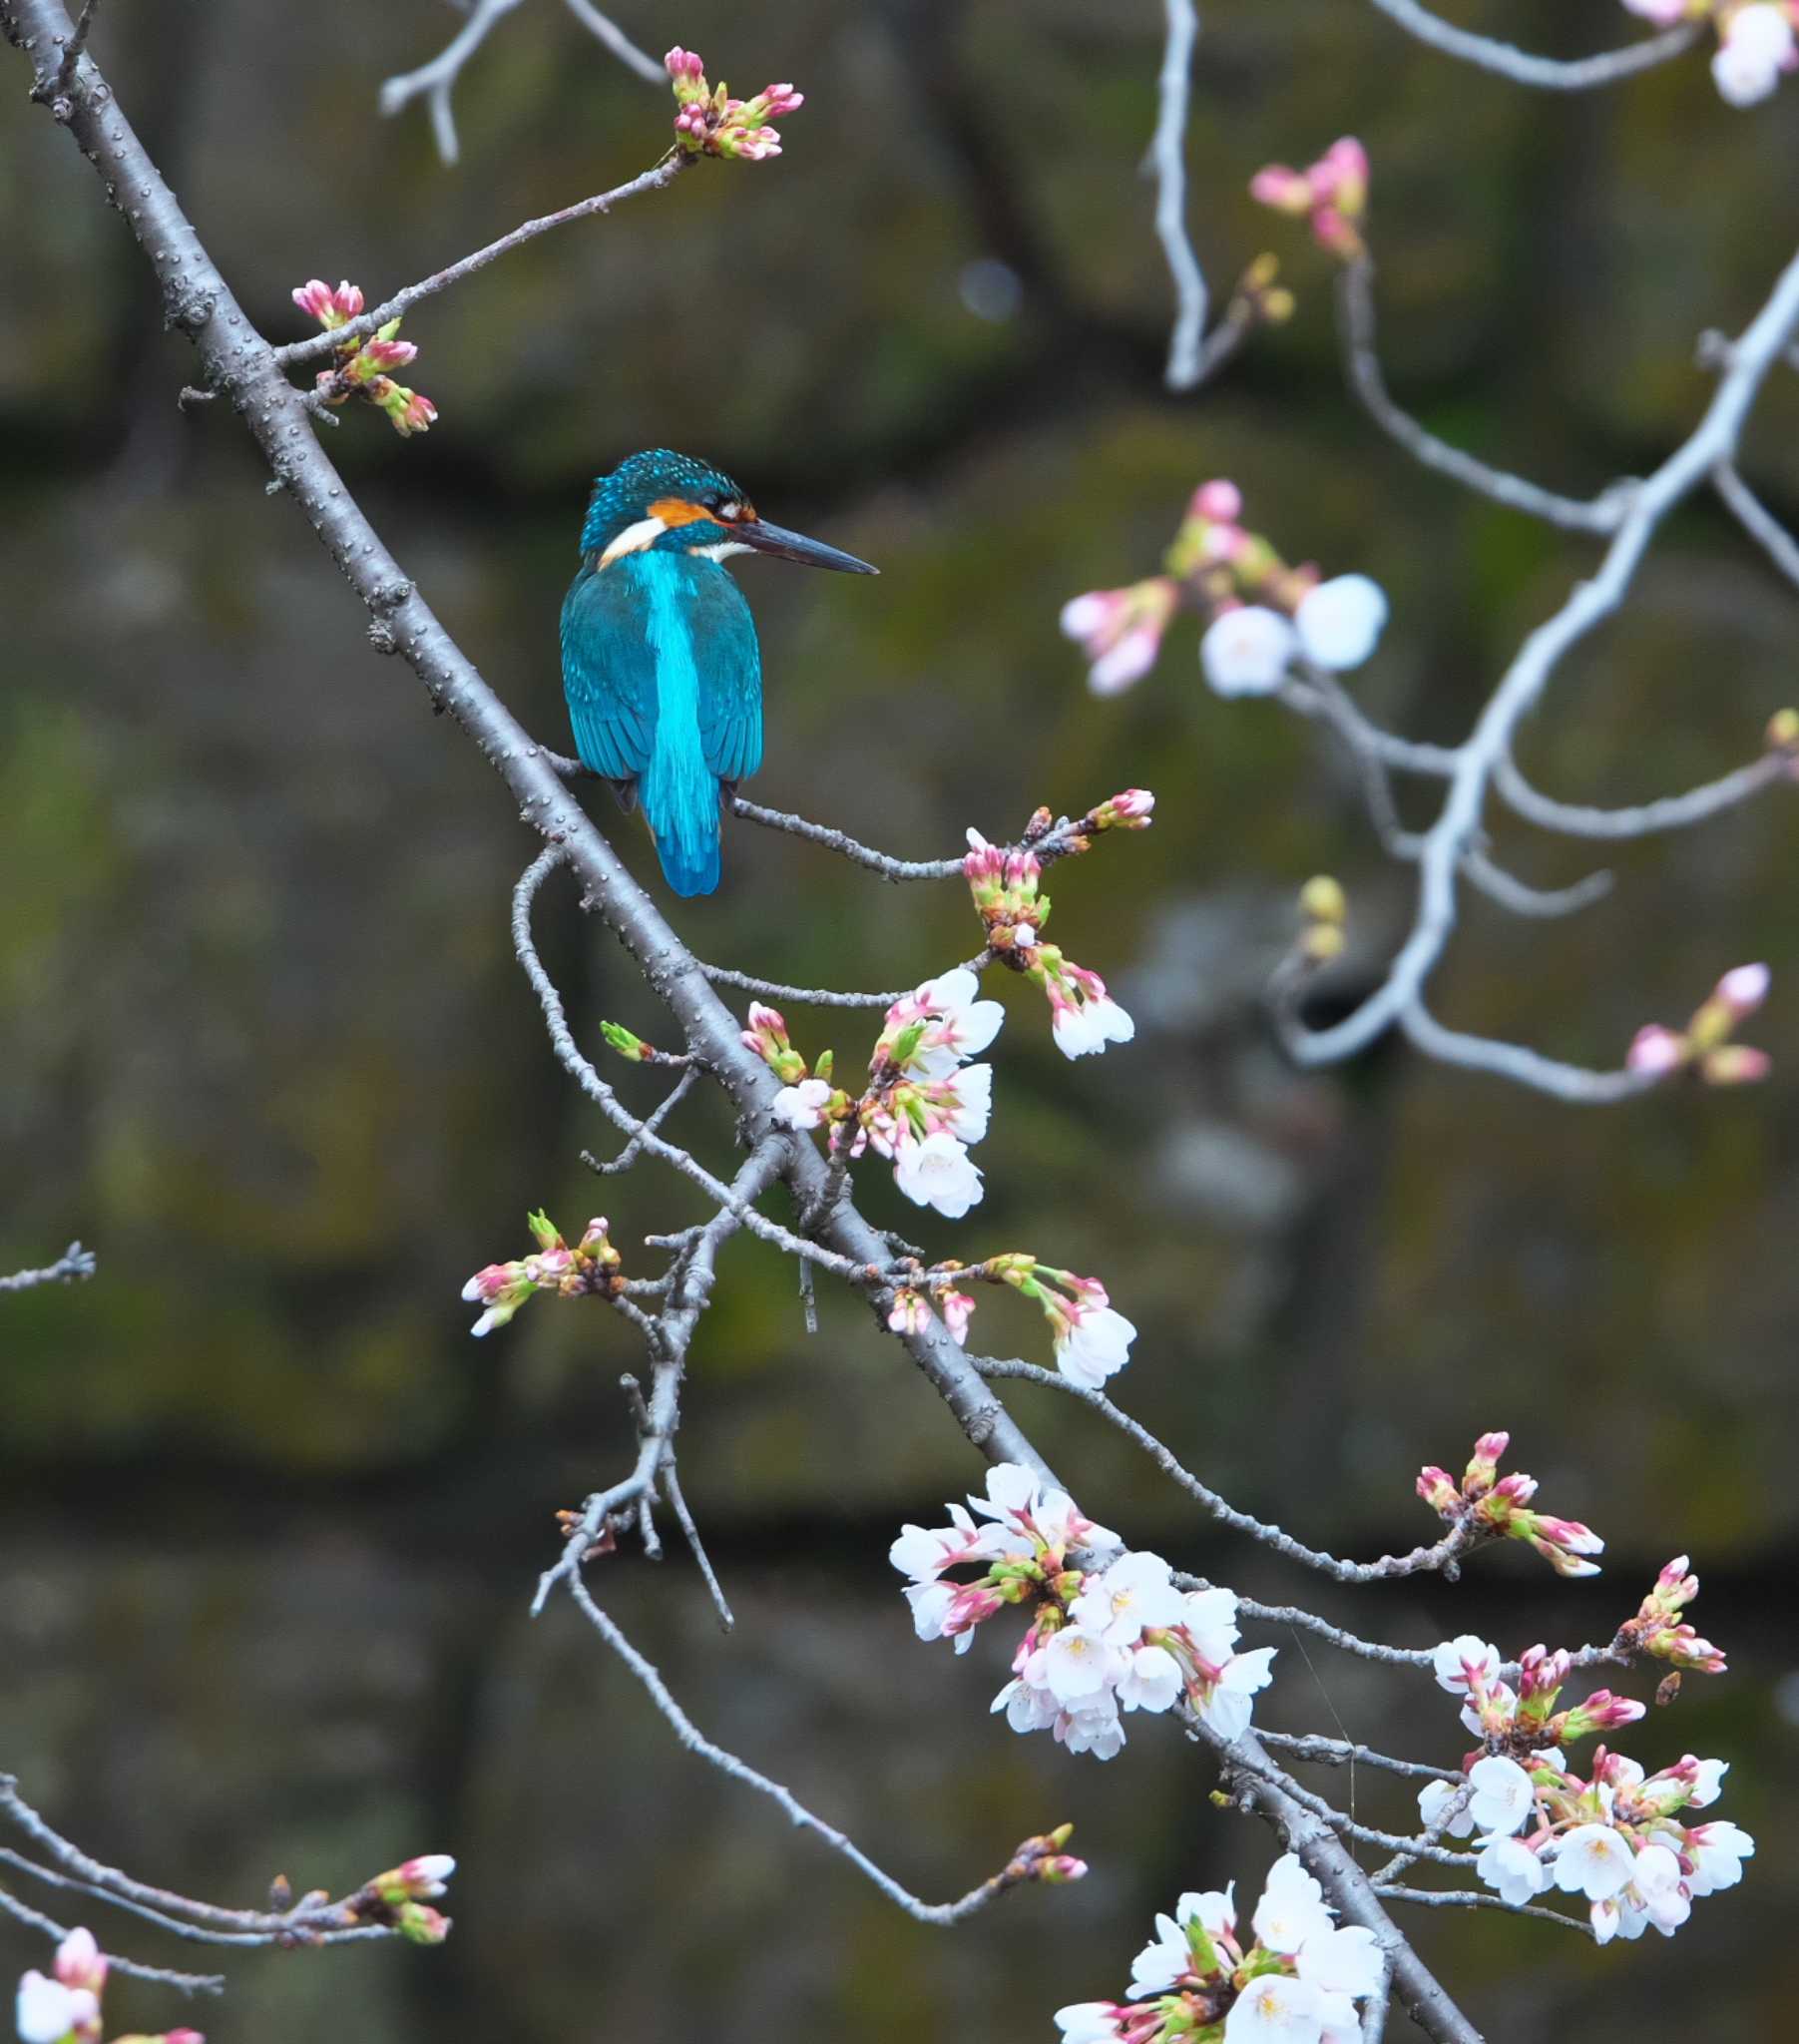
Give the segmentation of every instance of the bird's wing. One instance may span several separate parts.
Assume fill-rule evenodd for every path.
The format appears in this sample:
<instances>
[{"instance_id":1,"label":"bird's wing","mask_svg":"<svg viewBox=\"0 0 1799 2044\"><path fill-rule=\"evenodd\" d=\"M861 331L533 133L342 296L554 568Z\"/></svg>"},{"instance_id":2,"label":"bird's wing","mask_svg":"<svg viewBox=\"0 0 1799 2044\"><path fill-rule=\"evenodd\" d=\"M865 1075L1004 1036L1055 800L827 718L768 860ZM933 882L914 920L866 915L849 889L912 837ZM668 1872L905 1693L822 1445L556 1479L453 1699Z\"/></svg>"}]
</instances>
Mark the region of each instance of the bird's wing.
<instances>
[{"instance_id":1,"label":"bird's wing","mask_svg":"<svg viewBox=\"0 0 1799 2044\"><path fill-rule=\"evenodd\" d=\"M655 744L658 716L657 662L646 632L647 610L641 594L624 574L614 571L592 572L584 569L567 594L560 619L564 685L577 751L584 764L599 774L621 781L637 777L647 768Z\"/></svg>"},{"instance_id":2,"label":"bird's wing","mask_svg":"<svg viewBox=\"0 0 1799 2044\"><path fill-rule=\"evenodd\" d=\"M729 783L748 777L758 769L762 755L762 695L759 647L748 603L729 572L707 563L707 572L695 576L691 599L690 632L699 679L698 718L702 752L708 770Z\"/></svg>"}]
</instances>

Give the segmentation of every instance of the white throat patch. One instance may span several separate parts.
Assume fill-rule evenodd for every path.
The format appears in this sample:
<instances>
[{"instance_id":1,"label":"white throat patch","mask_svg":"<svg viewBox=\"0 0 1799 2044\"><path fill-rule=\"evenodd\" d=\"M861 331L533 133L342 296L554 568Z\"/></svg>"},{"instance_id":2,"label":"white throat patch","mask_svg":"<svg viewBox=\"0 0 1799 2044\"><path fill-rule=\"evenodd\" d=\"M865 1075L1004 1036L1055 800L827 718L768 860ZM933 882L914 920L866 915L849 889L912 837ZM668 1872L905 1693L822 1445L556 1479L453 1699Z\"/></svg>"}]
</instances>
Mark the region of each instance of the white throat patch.
<instances>
[{"instance_id":1,"label":"white throat patch","mask_svg":"<svg viewBox=\"0 0 1799 2044\"><path fill-rule=\"evenodd\" d=\"M714 544L689 547L685 550L689 556L701 558L717 563L733 556L754 551L747 544L735 541L726 541Z\"/></svg>"},{"instance_id":2,"label":"white throat patch","mask_svg":"<svg viewBox=\"0 0 1799 2044\"><path fill-rule=\"evenodd\" d=\"M669 527L662 518L652 515L627 527L612 540L600 557L599 566L603 569L625 555L648 548Z\"/></svg>"}]
</instances>

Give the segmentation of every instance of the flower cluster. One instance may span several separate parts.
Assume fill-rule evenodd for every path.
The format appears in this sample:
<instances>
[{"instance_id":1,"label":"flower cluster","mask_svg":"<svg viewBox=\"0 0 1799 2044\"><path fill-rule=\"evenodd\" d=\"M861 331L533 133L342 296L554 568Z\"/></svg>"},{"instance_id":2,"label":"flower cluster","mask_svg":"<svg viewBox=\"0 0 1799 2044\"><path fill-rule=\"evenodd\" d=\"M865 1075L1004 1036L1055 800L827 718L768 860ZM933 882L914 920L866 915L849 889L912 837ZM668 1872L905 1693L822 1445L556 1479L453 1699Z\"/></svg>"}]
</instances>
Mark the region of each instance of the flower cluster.
<instances>
[{"instance_id":1,"label":"flower cluster","mask_svg":"<svg viewBox=\"0 0 1799 2044\"><path fill-rule=\"evenodd\" d=\"M1699 1577L1689 1573L1689 1557L1683 1554L1666 1564L1634 1617L1620 1629L1617 1643L1621 1649L1638 1651L1671 1663L1671 1680L1677 1682L1683 1672L1718 1674L1726 1672L1724 1652L1696 1634L1695 1627L1683 1620L1684 1607L1695 1599L1699 1590Z\"/></svg>"},{"instance_id":2,"label":"flower cluster","mask_svg":"<svg viewBox=\"0 0 1799 2044\"><path fill-rule=\"evenodd\" d=\"M1111 1759L1126 1743L1121 1714L1138 1710L1159 1714L1181 1701L1225 1740L1237 1738L1250 1724L1252 1696L1269 1682L1272 1648L1237 1654L1236 1597L1224 1588L1182 1593L1173 1585L1167 1563L1149 1553L1123 1554L1102 1568L1072 1566L1070 1553L1116 1550L1119 1536L1087 1520L1065 1492L1044 1489L1027 1468L1001 1463L988 1472L987 1496L949 1507L949 1527L904 1526L889 1559L910 1580L905 1592L920 1639L954 1638L958 1653L966 1651L976 1627L1008 1606L1029 1611L1031 1620L1013 1658L1013 1676L992 1703L1019 1734L1046 1729L1071 1752ZM961 1568L979 1572L961 1580L949 1573Z\"/></svg>"},{"instance_id":3,"label":"flower cluster","mask_svg":"<svg viewBox=\"0 0 1799 2044\"><path fill-rule=\"evenodd\" d=\"M1107 1290L1101 1281L1039 1263L1030 1253L1016 1252L997 1257L963 1274L1010 1285L1039 1304L1052 1327L1058 1369L1067 1380L1084 1389L1098 1389L1128 1361L1128 1350L1138 1330L1111 1305Z\"/></svg>"},{"instance_id":4,"label":"flower cluster","mask_svg":"<svg viewBox=\"0 0 1799 2044\"><path fill-rule=\"evenodd\" d=\"M989 1046L1005 1020L999 1002L978 999L979 980L964 967L927 982L889 1008L870 1060L870 1085L856 1098L832 1082L833 1053L822 1053L814 1069L793 1046L779 1010L753 1002L741 1038L784 1082L770 1109L776 1122L799 1131L829 1125L831 1152L858 1158L869 1148L892 1163L896 1186L906 1198L952 1219L960 1218L982 1199L982 1175L968 1151L986 1135L991 1115L992 1066L965 1062Z\"/></svg>"},{"instance_id":5,"label":"flower cluster","mask_svg":"<svg viewBox=\"0 0 1799 2044\"><path fill-rule=\"evenodd\" d=\"M407 366L418 354L415 344L397 338L402 320L396 316L370 336L348 338L338 346L332 367L319 372L315 386L319 401L334 407L356 394L382 410L403 438L427 431L438 415L432 400L394 380L391 371ZM294 302L326 331L336 331L363 311L363 292L345 279L334 289L316 277L291 292Z\"/></svg>"},{"instance_id":6,"label":"flower cluster","mask_svg":"<svg viewBox=\"0 0 1799 2044\"><path fill-rule=\"evenodd\" d=\"M101 2004L110 1966L90 1930L78 1927L63 1938L56 1951L51 1975L30 1969L21 1978L16 1994L15 2021L20 2044L97 2044L103 2033ZM114 2044L206 2044L202 2032L184 2027L151 2037L140 2034L116 2039Z\"/></svg>"},{"instance_id":7,"label":"flower cluster","mask_svg":"<svg viewBox=\"0 0 1799 2044\"><path fill-rule=\"evenodd\" d=\"M1638 1937L1649 1925L1670 1936L1689 1915L1692 1899L1735 1884L1755 1842L1731 1822L1685 1823L1680 1812L1715 1802L1728 1764L1689 1755L1651 1777L1625 1756L1596 1748L1588 1778L1569 1771L1562 1745L1634 1721L1645 1707L1600 1691L1568 1711L1554 1709L1571 1657L1536 1647L1522 1658L1518 1691L1498 1680L1498 1649L1469 1635L1437 1648L1437 1678L1442 1688L1465 1697L1462 1722L1484 1739L1485 1751L1469 1757L1460 1785L1434 1781L1419 1792L1420 1814L1429 1829L1461 1837L1479 1832L1475 1871L1508 1905L1522 1905L1552 1888L1585 1897L1595 1938Z\"/></svg>"},{"instance_id":8,"label":"flower cluster","mask_svg":"<svg viewBox=\"0 0 1799 2044\"><path fill-rule=\"evenodd\" d=\"M625 1289L620 1254L609 1241L607 1218L593 1218L579 1243L571 1249L543 1211L528 1215L528 1223L540 1249L523 1259L485 1267L467 1281L461 1295L465 1301L482 1303L483 1309L471 1330L477 1337L506 1324L537 1291L550 1290L569 1297L587 1294L616 1297Z\"/></svg>"},{"instance_id":9,"label":"flower cluster","mask_svg":"<svg viewBox=\"0 0 1799 2044\"><path fill-rule=\"evenodd\" d=\"M1465 1527L1476 1537L1505 1537L1524 1540L1542 1554L1562 1576L1576 1577L1595 1575L1600 1569L1586 1557L1603 1551L1604 1541L1583 1524L1529 1509L1538 1487L1535 1477L1519 1472L1500 1479L1497 1464L1509 1446L1510 1434L1502 1430L1481 1435L1460 1481L1438 1466L1426 1465L1416 1481L1417 1494L1453 1527Z\"/></svg>"},{"instance_id":10,"label":"flower cluster","mask_svg":"<svg viewBox=\"0 0 1799 2044\"><path fill-rule=\"evenodd\" d=\"M1082 644L1090 661L1089 685L1098 694L1118 693L1154 665L1166 627L1180 608L1193 608L1211 620L1200 647L1201 669L1214 692L1227 697L1274 693L1297 661L1338 673L1364 664L1376 648L1389 612L1385 593L1367 575L1347 574L1324 580L1315 565L1288 566L1266 538L1242 525L1243 499L1235 483L1215 478L1196 489L1157 577L1122 589L1086 593L1064 606L1062 632Z\"/></svg>"},{"instance_id":11,"label":"flower cluster","mask_svg":"<svg viewBox=\"0 0 1799 2044\"><path fill-rule=\"evenodd\" d=\"M1732 1041L1736 1028L1760 1008L1769 990L1772 976L1764 963L1751 963L1727 971L1681 1032L1655 1023L1639 1028L1626 1054L1626 1069L1657 1081L1683 1071L1693 1071L1704 1083L1716 1086L1754 1083L1766 1077L1772 1065L1767 1052Z\"/></svg>"},{"instance_id":12,"label":"flower cluster","mask_svg":"<svg viewBox=\"0 0 1799 2044\"><path fill-rule=\"evenodd\" d=\"M707 82L700 56L677 46L668 52L663 63L671 78L678 110L674 124L677 149L690 156L706 155L755 162L781 154L779 131L765 124L800 108L805 99L788 83L772 84L748 101L729 98L723 81L714 89Z\"/></svg>"},{"instance_id":13,"label":"flower cluster","mask_svg":"<svg viewBox=\"0 0 1799 2044\"><path fill-rule=\"evenodd\" d=\"M1355 2002L1381 1990L1382 1964L1372 1931L1360 1926L1337 1927L1317 1882L1290 1852L1272 1865L1244 1938L1238 1927L1232 1884L1224 1890L1181 1894L1171 1914L1156 1915L1156 1937L1135 1957L1127 2002L1090 2002L1063 2007L1055 2015L1064 2044L1356 2044L1361 2032Z\"/></svg>"},{"instance_id":14,"label":"flower cluster","mask_svg":"<svg viewBox=\"0 0 1799 2044\"><path fill-rule=\"evenodd\" d=\"M415 1856L373 1877L345 1901L355 1923L391 1926L412 1943L441 1944L450 1932L451 1920L429 1904L445 1895L448 1880L454 1873L457 1861L446 1853Z\"/></svg>"},{"instance_id":15,"label":"flower cluster","mask_svg":"<svg viewBox=\"0 0 1799 2044\"><path fill-rule=\"evenodd\" d=\"M989 948L1040 988L1050 1002L1054 1042L1069 1059L1104 1052L1108 1044L1132 1041L1134 1020L1109 993L1103 977L1069 959L1059 946L1043 941L1042 929L1051 911L1051 900L1040 891L1042 863L1028 846L1009 850L992 845L973 827L968 832L970 850L962 862L976 909L986 926ZM1081 827L1101 829L1120 823L1138 828L1146 826L1155 797L1144 789L1127 789L1090 814Z\"/></svg>"},{"instance_id":16,"label":"flower cluster","mask_svg":"<svg viewBox=\"0 0 1799 2044\"><path fill-rule=\"evenodd\" d=\"M1354 260L1365 253L1360 226L1366 215L1369 189L1369 162L1363 145L1354 138L1342 138L1332 144L1322 157L1303 172L1272 164L1256 174L1249 185L1252 198L1284 214L1308 219L1314 238L1327 252L1345 261Z\"/></svg>"}]
</instances>

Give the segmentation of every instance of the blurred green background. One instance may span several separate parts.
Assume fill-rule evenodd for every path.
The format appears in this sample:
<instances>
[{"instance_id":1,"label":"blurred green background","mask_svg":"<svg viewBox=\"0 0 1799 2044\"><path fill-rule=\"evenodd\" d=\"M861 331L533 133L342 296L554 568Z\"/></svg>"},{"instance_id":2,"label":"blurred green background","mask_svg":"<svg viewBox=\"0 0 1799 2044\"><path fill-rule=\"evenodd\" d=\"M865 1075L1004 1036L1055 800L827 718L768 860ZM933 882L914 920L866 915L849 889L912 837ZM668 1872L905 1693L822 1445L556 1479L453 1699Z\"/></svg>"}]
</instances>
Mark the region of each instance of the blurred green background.
<instances>
[{"instance_id":1,"label":"blurred green background","mask_svg":"<svg viewBox=\"0 0 1799 2044\"><path fill-rule=\"evenodd\" d=\"M769 764L752 789L911 856L1132 783L1157 791L1156 827L1057 871L1058 934L1139 1021L1136 1046L1075 1068L1027 986L1000 1044L987 1201L954 1231L865 1174L866 1207L937 1249L1031 1248L1104 1278L1142 1332L1123 1398L1237 1501L1341 1550L1429 1536L1410 1479L1422 1461L1460 1462L1477 1430L1509 1424L1545 1501L1611 1543L1597 1584L1562 1585L1533 1556L1486 1556L1455 1588L1434 1582L1327 1601L1362 1630L1407 1642L1602 1638L1689 1547L1704 1578L1700 1630L1729 1649L1733 1670L1623 1742L1651 1767L1698 1750L1734 1765L1720 1810L1758 1832L1762 1856L1675 1943L1600 1952L1541 1926L1429 1917L1417 1934L1492 2035L1779 2034L1795 1992L1799 817L1782 791L1695 834L1624 849L1613 898L1572 924L1524 926L1474 903L1437 989L1439 1012L1579 1060L1612 1063L1643 1020L1682 1020L1719 971L1766 956L1776 993L1752 1035L1775 1053L1769 1085L1578 1112L1382 1047L1353 1068L1294 1074L1271 1046L1257 997L1300 881L1339 873L1356 910L1338 993L1366 983L1409 915L1409 880L1373 848L1349 776L1314 731L1203 693L1189 624L1126 698L1089 696L1057 609L1150 570L1195 481L1229 475L1252 523L1329 572L1364 570L1394 599L1380 657L1354 679L1370 710L1420 737L1464 731L1512 649L1596 557L1407 463L1344 398L1335 370L1327 275L1299 232L1252 207L1248 177L1356 131L1374 158L1375 242L1394 386L1438 430L1555 487L1646 472L1686 431L1708 388L1694 341L1752 315L1790 251L1799 132L1792 89L1749 115L1719 103L1697 56L1602 97L1535 95L1448 63L1365 6L1214 0L1200 50L1190 147L1194 238L1217 289L1264 247L1280 252L1301 308L1187 399L1162 391L1167 290L1138 170L1152 116L1161 13L1149 0L619 0L637 38L695 47L740 92L793 77L809 97L760 167L711 166L608 219L550 237L424 306L414 378L443 415L428 439L347 412L328 446L403 563L508 703L549 744L565 738L554 653L588 479L637 446L668 443L720 460L769 514L877 561L877 584L747 566L769 676ZM52 1258L72 1235L98 1247L92 1284L0 1301L0 1761L84 1844L149 1879L252 1902L276 1871L346 1887L405 1851L462 1857L448 1947L245 1957L214 2038L1050 2037L1050 2011L1121 1987L1153 1912L1180 1887L1255 1878L1268 1840L1205 1801L1210 1776L1165 1725L1146 1723L1109 1768L985 1716L997 1643L964 1661L914 1644L885 1549L977 1478L965 1444L856 1306L822 1296L815 1338L788 1269L739 1241L701 1331L682 1435L684 1483L739 1612L721 1641L684 1562L608 1563L596 1584L707 1730L787 1781L919 1888L957 1894L1029 1832L1072 1816L1096 1871L1082 1888L1030 1893L950 1934L919 1929L765 1807L689 1761L567 1607L527 1619L535 1574L576 1501L630 1455L631 1329L602 1310L541 1304L484 1345L468 1339L461 1281L523 1247L531 1205L574 1227L603 1208L630 1256L696 1215L687 1188L649 1170L596 1187L577 1160L612 1141L550 1057L507 939L508 886L535 847L477 753L370 649L364 618L231 421L184 413L186 344L160 333L148 273L63 134L11 88L0 97L0 1271ZM313 273L376 297L517 224L647 167L671 110L549 0L522 7L464 75L461 164L437 163L423 112L374 112L385 75L421 62L456 26L430 1L105 8L95 51L250 314L297 337L289 287ZM1708 501L1666 528L1625 615L1567 663L1531 735L1529 766L1570 797L1664 792L1753 755L1769 713L1796 698L1793 595ZM714 963L844 987L911 982L973 947L958 888L901 890L736 826L715 899L683 906L677 926ZM1212 1531L1085 1414L1026 1386L1014 1404L1093 1512L1181 1563L1283 1601L1315 1593ZM1268 1721L1349 1732L1454 1763L1445 1699L1285 1639ZM554 887L540 916L546 952L593 1042L603 1014L657 1035L663 1020L603 935ZM1459 6L1457 18L1566 52L1622 41L1633 25L1609 0ZM1793 393L1770 388L1744 469L1776 509L1799 516ZM1499 849L1553 884L1592 862L1499 818ZM988 1301L979 1343L1048 1358L1018 1301ZM805 1046L857 1062L865 1020L791 1012ZM168 1998L120 1988L117 2026L178 2020ZM676 1133L728 1155L729 1128L695 1102ZM42 1948L0 1919L0 1958L19 1968ZM1407 1813L1380 1784L1356 1794L1379 1821ZM648 880L637 828L597 808Z\"/></svg>"}]
</instances>

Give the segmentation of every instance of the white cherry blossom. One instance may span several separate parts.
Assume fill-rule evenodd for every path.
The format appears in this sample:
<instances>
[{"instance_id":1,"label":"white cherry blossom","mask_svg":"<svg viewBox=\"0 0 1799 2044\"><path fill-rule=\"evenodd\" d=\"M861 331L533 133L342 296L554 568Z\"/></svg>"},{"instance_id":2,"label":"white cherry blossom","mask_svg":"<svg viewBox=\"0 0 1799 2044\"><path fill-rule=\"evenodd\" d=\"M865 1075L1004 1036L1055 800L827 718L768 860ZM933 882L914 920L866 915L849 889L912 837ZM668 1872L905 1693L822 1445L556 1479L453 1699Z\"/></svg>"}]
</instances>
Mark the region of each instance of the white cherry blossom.
<instances>
[{"instance_id":1,"label":"white cherry blossom","mask_svg":"<svg viewBox=\"0 0 1799 2044\"><path fill-rule=\"evenodd\" d=\"M919 1141L901 1144L894 1162L895 1183L899 1191L916 1205L933 1209L949 1219L960 1219L983 1198L982 1172L972 1161L964 1144L945 1131L939 1131Z\"/></svg>"},{"instance_id":2,"label":"white cherry blossom","mask_svg":"<svg viewBox=\"0 0 1799 2044\"><path fill-rule=\"evenodd\" d=\"M1226 697L1271 694L1280 687L1300 642L1291 623L1281 614L1264 606L1248 605L1225 610L1212 623L1201 641L1200 660L1206 681L1216 694Z\"/></svg>"},{"instance_id":3,"label":"white cherry blossom","mask_svg":"<svg viewBox=\"0 0 1799 2044\"><path fill-rule=\"evenodd\" d=\"M1336 672L1360 667L1374 652L1388 616L1388 600L1378 584L1363 574L1348 574L1320 583L1307 592L1295 608L1294 625L1305 656L1317 666Z\"/></svg>"}]
</instances>

